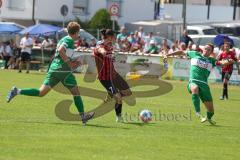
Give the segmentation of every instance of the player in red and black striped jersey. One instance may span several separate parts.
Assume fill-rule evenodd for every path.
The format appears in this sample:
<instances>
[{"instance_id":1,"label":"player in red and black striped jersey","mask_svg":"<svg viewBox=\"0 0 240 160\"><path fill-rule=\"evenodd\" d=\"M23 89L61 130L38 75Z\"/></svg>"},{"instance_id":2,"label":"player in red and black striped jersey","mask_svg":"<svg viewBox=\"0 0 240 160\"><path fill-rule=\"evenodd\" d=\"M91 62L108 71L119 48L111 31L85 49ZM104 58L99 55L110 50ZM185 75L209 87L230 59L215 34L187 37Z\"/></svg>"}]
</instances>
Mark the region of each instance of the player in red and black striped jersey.
<instances>
[{"instance_id":1,"label":"player in red and black striped jersey","mask_svg":"<svg viewBox=\"0 0 240 160\"><path fill-rule=\"evenodd\" d=\"M115 42L115 38L114 33L112 30L108 29L102 29L101 31L102 37L102 41L98 43L93 52L94 52L95 59L98 75L98 79L108 92L108 94L111 98L115 98L116 102L115 106L115 110L117 118L117 122L123 122L122 113L122 97L125 96L130 96L132 93L127 83L117 72L114 67L113 62L113 43Z\"/></svg>"},{"instance_id":2,"label":"player in red and black striped jersey","mask_svg":"<svg viewBox=\"0 0 240 160\"><path fill-rule=\"evenodd\" d=\"M219 60L225 60L227 61L231 59L234 60L231 64L224 66L222 66L222 74L223 88L223 92L221 98L220 96L220 100L224 100L225 98L228 99L228 82L230 78L233 71L233 67L234 61L237 61L236 54L235 52L230 50L230 44L229 42L225 42L223 46L223 51L219 54L218 59Z\"/></svg>"}]
</instances>

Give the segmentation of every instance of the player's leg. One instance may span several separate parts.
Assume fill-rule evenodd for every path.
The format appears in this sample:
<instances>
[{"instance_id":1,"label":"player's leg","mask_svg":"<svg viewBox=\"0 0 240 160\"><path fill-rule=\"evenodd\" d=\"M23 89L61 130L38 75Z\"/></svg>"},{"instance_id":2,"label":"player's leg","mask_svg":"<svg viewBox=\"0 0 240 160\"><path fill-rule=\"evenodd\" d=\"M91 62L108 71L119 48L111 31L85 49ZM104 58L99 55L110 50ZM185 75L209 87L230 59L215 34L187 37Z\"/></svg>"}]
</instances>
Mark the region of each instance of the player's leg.
<instances>
[{"instance_id":1,"label":"player's leg","mask_svg":"<svg viewBox=\"0 0 240 160\"><path fill-rule=\"evenodd\" d=\"M207 110L206 117L201 119L201 121L202 123L207 121L211 124L213 125L217 123L213 121L212 118L214 114L214 110L213 101L209 86L207 85L203 85L202 87L201 85L201 90L199 94L201 99L203 102Z\"/></svg>"},{"instance_id":2,"label":"player's leg","mask_svg":"<svg viewBox=\"0 0 240 160\"><path fill-rule=\"evenodd\" d=\"M93 118L93 117L95 113L93 112L85 113L84 111L84 107L82 99L80 95L80 92L78 87L77 84L75 77L72 73L69 73L66 77L65 75L62 82L65 87L67 87L73 96L74 103L82 119L83 124L86 124L87 121Z\"/></svg>"},{"instance_id":3,"label":"player's leg","mask_svg":"<svg viewBox=\"0 0 240 160\"><path fill-rule=\"evenodd\" d=\"M188 91L191 93L192 97L192 103L193 103L196 114L199 118L201 118L200 107L200 102L199 91L199 87L196 83L190 82L188 85Z\"/></svg>"},{"instance_id":4,"label":"player's leg","mask_svg":"<svg viewBox=\"0 0 240 160\"><path fill-rule=\"evenodd\" d=\"M39 89L35 88L29 88L19 89L14 86L10 91L8 94L7 99L8 104L14 97L18 95L33 96L42 97L46 95L51 89L50 86L45 85L43 84Z\"/></svg>"},{"instance_id":5,"label":"player's leg","mask_svg":"<svg viewBox=\"0 0 240 160\"><path fill-rule=\"evenodd\" d=\"M39 89L35 88L29 88L19 89L14 86L8 94L7 98L7 102L9 102L17 95L34 96L42 97L46 95L51 89L53 87L59 82L58 78L55 77L56 72L48 72L44 80L43 84Z\"/></svg>"},{"instance_id":6,"label":"player's leg","mask_svg":"<svg viewBox=\"0 0 240 160\"><path fill-rule=\"evenodd\" d=\"M100 80L100 82L104 87L107 90L108 94L108 100L110 100L110 98L114 98L116 102L115 104L115 108L116 120L118 122L123 122L122 113L122 97L120 93L119 94L116 88L111 80ZM105 100L107 103L106 99Z\"/></svg>"}]
</instances>

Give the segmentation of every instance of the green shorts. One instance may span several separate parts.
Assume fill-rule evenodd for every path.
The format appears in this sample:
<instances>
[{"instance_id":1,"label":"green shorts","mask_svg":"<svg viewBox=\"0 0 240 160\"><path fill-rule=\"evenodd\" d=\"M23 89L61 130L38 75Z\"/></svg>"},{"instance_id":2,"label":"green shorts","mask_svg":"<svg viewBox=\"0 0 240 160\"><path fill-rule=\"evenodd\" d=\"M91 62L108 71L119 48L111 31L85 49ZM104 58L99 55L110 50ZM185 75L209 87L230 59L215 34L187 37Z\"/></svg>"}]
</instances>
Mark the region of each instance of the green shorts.
<instances>
[{"instance_id":1,"label":"green shorts","mask_svg":"<svg viewBox=\"0 0 240 160\"><path fill-rule=\"evenodd\" d=\"M65 72L49 70L44 80L44 83L43 84L51 87L52 88L60 82L66 87L68 88L72 88L78 85L77 84L75 77L72 73L73 72Z\"/></svg>"},{"instance_id":2,"label":"green shorts","mask_svg":"<svg viewBox=\"0 0 240 160\"><path fill-rule=\"evenodd\" d=\"M213 101L209 86L208 85L201 82L191 81L188 83L187 89L188 88L189 93L191 93L191 86L194 85L198 86L199 90L199 96L202 102L208 102Z\"/></svg>"}]
</instances>

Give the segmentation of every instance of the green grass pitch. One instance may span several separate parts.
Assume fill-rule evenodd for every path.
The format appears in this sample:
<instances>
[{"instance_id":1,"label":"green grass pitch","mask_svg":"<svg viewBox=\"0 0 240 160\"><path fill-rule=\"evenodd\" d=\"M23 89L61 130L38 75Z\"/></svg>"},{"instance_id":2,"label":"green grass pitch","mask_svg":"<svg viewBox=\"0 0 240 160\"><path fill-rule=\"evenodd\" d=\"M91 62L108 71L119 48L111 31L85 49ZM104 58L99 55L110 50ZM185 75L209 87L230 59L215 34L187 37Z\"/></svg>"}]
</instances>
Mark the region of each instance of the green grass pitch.
<instances>
[{"instance_id":1,"label":"green grass pitch","mask_svg":"<svg viewBox=\"0 0 240 160\"><path fill-rule=\"evenodd\" d=\"M139 160L143 159L148 160L211 160L240 160L240 90L239 86L230 86L229 91L230 100L226 101L221 101L218 99L221 94L221 85L210 84L215 104L215 114L214 119L217 123L216 127L207 124L201 124L194 114L190 96L186 88L187 82L173 81L167 81L173 85L173 90L167 94L161 96L149 98L137 98L137 102L136 106L129 106L124 103L123 114L127 113L128 123L118 125L115 121L115 115L113 111L99 118L90 121L88 126L83 127L80 122L69 122L63 121L57 118L54 111L56 104L64 99L71 99L71 96L61 94L57 92L53 91L43 98L18 96L9 104L6 103L6 95L10 88L14 85L20 88L27 87L27 88L38 87L42 84L44 73L33 72L29 74L22 73L20 74L15 71L10 71L0 70L0 160L84 160ZM151 110L153 114L162 115L162 117L145 125L137 121L135 115L141 110L145 108ZM86 84L83 80L83 75L76 75L80 86L85 86L104 91L103 87L97 82ZM86 111L100 104L101 100L88 97L83 97ZM133 90L147 90L155 86L134 87ZM73 104L70 111L77 112ZM178 119L172 119L170 115L179 116ZM202 112L205 114L205 109L202 105ZM171 118L164 118L163 115L167 115Z\"/></svg>"}]
</instances>

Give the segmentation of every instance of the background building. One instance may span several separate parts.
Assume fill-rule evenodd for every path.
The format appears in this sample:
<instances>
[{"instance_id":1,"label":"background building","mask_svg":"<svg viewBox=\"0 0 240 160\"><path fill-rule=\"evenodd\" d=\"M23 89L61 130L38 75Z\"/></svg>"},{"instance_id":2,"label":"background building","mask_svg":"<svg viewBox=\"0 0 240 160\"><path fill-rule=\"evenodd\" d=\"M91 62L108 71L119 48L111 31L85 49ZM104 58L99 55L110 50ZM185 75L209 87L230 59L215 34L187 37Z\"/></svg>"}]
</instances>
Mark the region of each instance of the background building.
<instances>
[{"instance_id":1,"label":"background building","mask_svg":"<svg viewBox=\"0 0 240 160\"><path fill-rule=\"evenodd\" d=\"M34 23L43 22L60 23L74 19L77 17L83 21L88 20L94 15L97 10L101 8L105 8L110 9L114 4L118 7L112 8L114 12L118 12L116 17L120 25L122 25L127 22L142 20L153 20L154 16L155 3L161 1L159 0L0 0L2 3L0 10L0 20L5 21L13 21L24 25L28 25ZM186 19L188 21L204 21L208 20L215 21L228 21L233 19L234 8L233 5L235 0L187 0L187 4L186 11L187 12ZM163 0L165 3L159 11L162 12L159 14L165 17L176 20L182 20L182 11L183 5L184 0ZM239 19L239 0L236 0L237 4L236 11L236 19ZM208 7L209 2L211 3L209 15L209 19L207 19ZM66 17L61 14L61 8L64 13L66 13Z\"/></svg>"}]
</instances>

